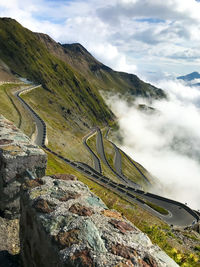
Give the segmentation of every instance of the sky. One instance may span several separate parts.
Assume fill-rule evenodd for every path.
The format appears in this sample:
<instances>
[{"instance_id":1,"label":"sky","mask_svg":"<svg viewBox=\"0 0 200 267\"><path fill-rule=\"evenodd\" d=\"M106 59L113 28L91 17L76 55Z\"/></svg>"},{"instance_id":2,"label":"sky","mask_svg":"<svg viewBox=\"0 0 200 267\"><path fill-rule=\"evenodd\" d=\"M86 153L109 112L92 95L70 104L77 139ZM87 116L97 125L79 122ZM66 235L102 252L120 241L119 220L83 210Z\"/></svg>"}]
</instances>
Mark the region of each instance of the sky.
<instances>
[{"instance_id":1,"label":"sky","mask_svg":"<svg viewBox=\"0 0 200 267\"><path fill-rule=\"evenodd\" d=\"M193 71L200 71L200 51L199 47L200 39L200 2L193 0L108 0L13 0L0 0L0 17L13 17L24 26L34 31L47 33L58 42L65 43L79 42L89 50L100 61L116 70L124 71L137 74L144 79L150 80L154 77L164 77L169 75L176 76L189 73Z\"/></svg>"}]
</instances>

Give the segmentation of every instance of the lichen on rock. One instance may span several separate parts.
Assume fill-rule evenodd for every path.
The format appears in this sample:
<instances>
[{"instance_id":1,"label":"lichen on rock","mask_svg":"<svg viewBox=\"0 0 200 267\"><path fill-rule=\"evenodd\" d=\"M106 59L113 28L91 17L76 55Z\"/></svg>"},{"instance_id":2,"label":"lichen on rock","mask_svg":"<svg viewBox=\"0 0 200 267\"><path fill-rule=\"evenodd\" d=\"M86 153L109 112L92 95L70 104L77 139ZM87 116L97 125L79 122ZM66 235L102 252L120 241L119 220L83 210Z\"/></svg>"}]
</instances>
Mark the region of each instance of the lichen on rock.
<instances>
[{"instance_id":1,"label":"lichen on rock","mask_svg":"<svg viewBox=\"0 0 200 267\"><path fill-rule=\"evenodd\" d=\"M119 213L113 210L109 210L103 202L89 190L87 186L75 179L62 179L55 176L41 178L40 182L30 186L22 187L21 196L20 240L22 249L22 259L24 266L33 267L35 262L41 266L51 267L81 266L114 267L134 266L139 267L144 266L148 267L177 266L175 262L170 258L156 246L152 244L149 238L127 220ZM38 250L41 254L38 259ZM62 177L69 177L67 174Z\"/></svg>"}]
</instances>

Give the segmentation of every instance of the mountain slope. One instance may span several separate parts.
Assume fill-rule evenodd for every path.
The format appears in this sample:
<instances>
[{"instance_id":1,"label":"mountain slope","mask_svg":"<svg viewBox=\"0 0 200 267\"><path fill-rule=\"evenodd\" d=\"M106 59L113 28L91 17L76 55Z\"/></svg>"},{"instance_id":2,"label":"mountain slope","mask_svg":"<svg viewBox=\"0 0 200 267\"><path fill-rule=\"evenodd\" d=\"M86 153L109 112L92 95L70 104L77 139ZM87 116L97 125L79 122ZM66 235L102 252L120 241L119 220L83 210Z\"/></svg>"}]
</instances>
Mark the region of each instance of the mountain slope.
<instances>
[{"instance_id":1,"label":"mountain slope","mask_svg":"<svg viewBox=\"0 0 200 267\"><path fill-rule=\"evenodd\" d=\"M130 74L123 72L117 72L106 66L94 58L82 45L77 43L71 44L62 44L57 43L51 38L47 35L39 33L37 35L38 39L39 39L53 55L68 63L71 67L81 73L90 80L90 81L95 87L104 91L111 91L114 93L128 94L134 96L138 96L156 98L162 98L166 97L164 91L155 87L150 84L146 83L139 79L136 75Z\"/></svg>"},{"instance_id":2,"label":"mountain slope","mask_svg":"<svg viewBox=\"0 0 200 267\"><path fill-rule=\"evenodd\" d=\"M87 124L93 125L95 124L107 122L110 120L114 119L114 116L105 103L96 88L92 87L88 81L82 75L71 68L67 63L62 61L50 53L43 44L43 43L39 41L36 34L26 29L14 20L5 18L0 20L0 57L10 68L14 72L33 81L42 85L46 92L50 92L55 101L55 110L60 110L64 117L66 112L69 115L73 114L76 116L83 117Z\"/></svg>"},{"instance_id":3,"label":"mountain slope","mask_svg":"<svg viewBox=\"0 0 200 267\"><path fill-rule=\"evenodd\" d=\"M90 77L96 86L101 88L101 90L112 91L115 93L128 94L135 96L138 96L154 98L162 98L166 97L164 91L155 87L150 84L146 83L139 79L136 75L132 74L127 74L129 73L115 71L96 60L82 45L78 44L64 44L65 53L69 54L71 58L75 58L76 60L74 64L75 69L78 65L78 69L83 70L88 77ZM77 64L78 60L81 64Z\"/></svg>"},{"instance_id":4,"label":"mountain slope","mask_svg":"<svg viewBox=\"0 0 200 267\"><path fill-rule=\"evenodd\" d=\"M115 120L115 116L105 103L101 95L99 90L104 90L110 92L126 94L128 92L135 96L144 96L154 98L164 97L165 93L161 90L143 82L137 76L124 73L116 72L99 62L84 48L80 44L64 45L57 43L47 35L39 33L34 33L23 27L17 21L7 18L2 18L0 22L0 58L9 68L12 73L28 79L43 86L27 93L23 97L30 105L41 117L46 123L49 143L49 147L61 154L73 160L80 161L92 165L92 161L91 156L82 145L82 137L88 132L90 128L97 125L101 127L111 123Z\"/></svg>"},{"instance_id":5,"label":"mountain slope","mask_svg":"<svg viewBox=\"0 0 200 267\"><path fill-rule=\"evenodd\" d=\"M140 80L137 76L121 72L117 72L104 65L98 61L84 48L80 44L64 45L57 43L47 35L38 33L34 33L23 27L14 20L8 18L4 18L0 20L0 58L8 65L12 72L29 79L37 83L41 83L44 89L57 97L56 101L62 113L73 114L83 117L87 126L92 125L106 123L115 118L113 113L109 109L100 95L99 90L110 91L115 93L130 94L136 96L159 98L165 97L165 93L161 90Z\"/></svg>"},{"instance_id":6,"label":"mountain slope","mask_svg":"<svg viewBox=\"0 0 200 267\"><path fill-rule=\"evenodd\" d=\"M3 81L12 81L12 82L17 80L16 78L11 72L8 66L0 59L0 82Z\"/></svg>"},{"instance_id":7,"label":"mountain slope","mask_svg":"<svg viewBox=\"0 0 200 267\"><path fill-rule=\"evenodd\" d=\"M192 72L192 73L182 76L177 77L177 79L180 79L186 81L191 81L195 79L200 79L200 74L197 72Z\"/></svg>"}]
</instances>

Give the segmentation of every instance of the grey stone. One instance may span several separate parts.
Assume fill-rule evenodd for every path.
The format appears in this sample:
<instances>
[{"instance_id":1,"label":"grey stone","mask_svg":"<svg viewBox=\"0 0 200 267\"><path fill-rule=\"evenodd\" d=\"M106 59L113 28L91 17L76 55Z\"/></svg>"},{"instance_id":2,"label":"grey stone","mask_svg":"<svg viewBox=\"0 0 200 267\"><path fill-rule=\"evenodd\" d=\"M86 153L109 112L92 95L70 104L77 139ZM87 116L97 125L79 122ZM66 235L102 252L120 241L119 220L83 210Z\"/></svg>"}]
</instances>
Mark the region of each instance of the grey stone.
<instances>
[{"instance_id":1,"label":"grey stone","mask_svg":"<svg viewBox=\"0 0 200 267\"><path fill-rule=\"evenodd\" d=\"M0 116L0 211L6 214L10 214L9 217L13 218L19 216L19 196L20 186L24 179L28 177L31 172L33 177L43 177L45 174L46 165L47 161L47 157L45 152L35 145L31 143L31 140L18 129L10 122L2 116Z\"/></svg>"},{"instance_id":2,"label":"grey stone","mask_svg":"<svg viewBox=\"0 0 200 267\"><path fill-rule=\"evenodd\" d=\"M83 239L87 239L86 240L92 248L95 251L105 253L106 251L105 245L100 235L100 233L99 231L93 222L89 219L87 220L85 220L85 221L82 228L81 229L81 234Z\"/></svg>"},{"instance_id":3,"label":"grey stone","mask_svg":"<svg viewBox=\"0 0 200 267\"><path fill-rule=\"evenodd\" d=\"M40 180L44 181L33 188L29 187L27 183L22 187L21 196L20 240L22 251L22 259L23 265L31 267L40 266L46 267L83 266L111 267L112 266L134 266L138 267L142 264L146 264L144 260L149 259L159 267L174 267L178 265L171 259L157 246L153 245L148 237L119 214L114 211L108 212L108 208L105 205L99 198L89 191L88 187L79 181L67 181L56 180L51 177L44 177ZM77 198L69 198L65 201L58 200L63 193L78 194ZM119 221L119 225L124 226L125 231L121 231L112 224L111 220ZM91 210L88 216L83 216L82 209ZM71 212L71 209L75 204L77 213ZM40 203L40 209L38 209L37 203Z\"/></svg>"}]
</instances>

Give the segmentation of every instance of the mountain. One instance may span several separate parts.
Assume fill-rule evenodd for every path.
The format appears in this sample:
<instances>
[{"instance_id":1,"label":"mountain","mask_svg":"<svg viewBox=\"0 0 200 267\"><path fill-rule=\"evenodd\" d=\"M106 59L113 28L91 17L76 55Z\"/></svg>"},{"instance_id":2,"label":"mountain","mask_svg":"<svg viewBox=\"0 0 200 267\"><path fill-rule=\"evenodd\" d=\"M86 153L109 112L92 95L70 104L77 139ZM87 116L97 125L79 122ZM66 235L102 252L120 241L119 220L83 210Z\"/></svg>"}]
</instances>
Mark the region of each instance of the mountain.
<instances>
[{"instance_id":1,"label":"mountain","mask_svg":"<svg viewBox=\"0 0 200 267\"><path fill-rule=\"evenodd\" d=\"M56 57L39 41L36 34L24 28L14 20L5 18L0 20L0 59L8 65L12 72L21 76L29 79L36 83L42 84L43 88L51 94L48 96L51 100L54 97L55 109L60 109L63 111L67 110L71 114L77 115L84 114L86 121L93 123L98 123L107 122L114 119L114 116L105 103L97 90L84 78L82 74L78 73L70 67L70 65Z\"/></svg>"},{"instance_id":2,"label":"mountain","mask_svg":"<svg viewBox=\"0 0 200 267\"><path fill-rule=\"evenodd\" d=\"M1 33L0 34L1 41L0 48L0 58L5 61L13 71L22 76L26 76L34 81L41 83L47 89L52 90L53 86L58 85L62 87L70 84L63 81L58 83L59 77L61 72L70 76L70 72L74 70L83 75L86 76L92 85L103 90L109 90L113 89L114 92L128 93L145 97L152 97L154 98L165 97L165 94L162 90L142 81L135 75L122 72L117 72L101 63L92 56L84 47L79 44L63 44L57 43L47 35L39 33L34 33L24 28L14 20L7 18L2 18L0 22ZM71 86L77 86L73 79L71 79Z\"/></svg>"},{"instance_id":3,"label":"mountain","mask_svg":"<svg viewBox=\"0 0 200 267\"><path fill-rule=\"evenodd\" d=\"M55 42L52 38L45 34L39 33L35 33L23 27L15 20L8 18L0 18L0 58L6 68L8 73L14 77L19 76L30 80L37 84L41 84L43 86L26 94L23 97L47 124L49 147L77 161L85 161L88 165L92 161L82 145L82 138L88 131L90 127L98 126L103 127L114 122L116 117L106 104L101 95L101 91L116 93L131 95L133 98L137 96L146 97L152 99L162 98L166 97L164 91L142 81L135 75L121 72L117 72L106 66L97 60L80 44L62 44Z\"/></svg>"},{"instance_id":4,"label":"mountain","mask_svg":"<svg viewBox=\"0 0 200 267\"><path fill-rule=\"evenodd\" d=\"M197 72L192 72L192 73L182 76L177 77L177 79L180 79L186 81L191 81L195 79L200 79L200 74Z\"/></svg>"},{"instance_id":5,"label":"mountain","mask_svg":"<svg viewBox=\"0 0 200 267\"><path fill-rule=\"evenodd\" d=\"M53 55L68 63L72 68L81 73L97 88L103 91L111 91L114 93L129 94L127 95L146 97L158 98L162 98L166 97L164 91L153 86L140 80L136 75L130 74L123 72L118 72L113 70L100 62L93 57L82 45L78 43L70 44L62 44L57 43L51 38L47 35L39 33L37 35L39 39Z\"/></svg>"}]
</instances>

